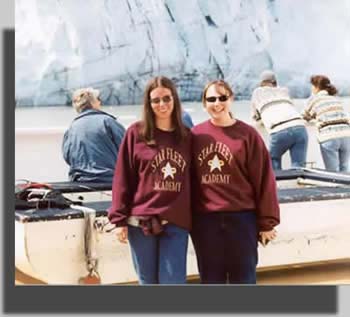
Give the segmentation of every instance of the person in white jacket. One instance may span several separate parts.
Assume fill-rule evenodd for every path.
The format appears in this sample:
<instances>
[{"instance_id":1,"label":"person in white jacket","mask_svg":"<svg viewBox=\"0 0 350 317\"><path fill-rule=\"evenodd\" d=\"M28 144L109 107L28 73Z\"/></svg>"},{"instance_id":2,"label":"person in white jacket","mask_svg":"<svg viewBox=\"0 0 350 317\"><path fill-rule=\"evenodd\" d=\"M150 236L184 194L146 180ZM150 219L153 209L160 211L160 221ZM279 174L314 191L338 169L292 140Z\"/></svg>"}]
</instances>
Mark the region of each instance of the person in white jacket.
<instances>
[{"instance_id":1,"label":"person in white jacket","mask_svg":"<svg viewBox=\"0 0 350 317\"><path fill-rule=\"evenodd\" d=\"M292 168L305 167L308 141L308 136L305 124L300 114L295 107L289 95L289 90L285 87L278 87L275 73L268 69L260 74L260 86L253 91L251 102L252 118L256 121L261 121L265 127L269 135L269 150L274 170L278 170L282 169L282 155L288 151L290 155Z\"/></svg>"}]
</instances>

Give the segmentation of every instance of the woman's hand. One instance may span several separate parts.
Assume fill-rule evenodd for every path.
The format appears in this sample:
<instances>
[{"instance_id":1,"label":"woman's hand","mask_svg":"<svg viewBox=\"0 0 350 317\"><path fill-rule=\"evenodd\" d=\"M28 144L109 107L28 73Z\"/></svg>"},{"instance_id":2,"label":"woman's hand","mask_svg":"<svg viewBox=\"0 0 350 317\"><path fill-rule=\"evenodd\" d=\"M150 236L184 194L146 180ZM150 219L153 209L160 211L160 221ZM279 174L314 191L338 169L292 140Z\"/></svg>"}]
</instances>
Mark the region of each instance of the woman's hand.
<instances>
[{"instance_id":1,"label":"woman's hand","mask_svg":"<svg viewBox=\"0 0 350 317\"><path fill-rule=\"evenodd\" d=\"M125 244L126 242L127 244L128 238L128 227L126 226L122 227L118 227L116 230L116 234L118 241Z\"/></svg>"},{"instance_id":2,"label":"woman's hand","mask_svg":"<svg viewBox=\"0 0 350 317\"><path fill-rule=\"evenodd\" d=\"M274 229L273 229L269 231L263 231L259 232L260 240L263 246L266 246L268 242L275 239L277 235L277 231Z\"/></svg>"}]
</instances>

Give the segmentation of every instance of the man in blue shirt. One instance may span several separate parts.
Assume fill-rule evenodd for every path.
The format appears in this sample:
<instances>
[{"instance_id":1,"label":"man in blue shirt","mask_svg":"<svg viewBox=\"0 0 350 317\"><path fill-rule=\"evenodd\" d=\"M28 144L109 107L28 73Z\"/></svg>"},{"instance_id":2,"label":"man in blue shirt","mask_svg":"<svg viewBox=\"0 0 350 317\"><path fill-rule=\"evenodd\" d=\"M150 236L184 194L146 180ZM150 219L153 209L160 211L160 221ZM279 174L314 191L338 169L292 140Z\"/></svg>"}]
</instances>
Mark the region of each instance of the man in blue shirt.
<instances>
[{"instance_id":1,"label":"man in blue shirt","mask_svg":"<svg viewBox=\"0 0 350 317\"><path fill-rule=\"evenodd\" d=\"M184 125L190 129L194 126L192 119L189 113L183 110L182 113L182 118Z\"/></svg>"},{"instance_id":2,"label":"man in blue shirt","mask_svg":"<svg viewBox=\"0 0 350 317\"><path fill-rule=\"evenodd\" d=\"M101 182L112 183L117 158L120 144L125 132L124 126L117 122L115 117L101 110L100 92L92 88L83 88L74 92L72 100L73 106L79 115L73 121L71 125L64 135L62 149L64 159L69 166L69 179L72 181L87 182Z\"/></svg>"}]
</instances>

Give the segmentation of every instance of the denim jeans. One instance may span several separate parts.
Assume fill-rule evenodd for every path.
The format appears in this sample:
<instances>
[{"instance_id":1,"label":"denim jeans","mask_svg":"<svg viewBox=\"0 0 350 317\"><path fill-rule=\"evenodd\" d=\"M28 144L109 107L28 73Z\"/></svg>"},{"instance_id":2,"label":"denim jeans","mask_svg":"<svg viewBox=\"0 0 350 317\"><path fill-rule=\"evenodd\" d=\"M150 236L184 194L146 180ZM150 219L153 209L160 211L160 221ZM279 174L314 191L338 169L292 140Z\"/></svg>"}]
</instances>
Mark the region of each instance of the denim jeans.
<instances>
[{"instance_id":1,"label":"denim jeans","mask_svg":"<svg viewBox=\"0 0 350 317\"><path fill-rule=\"evenodd\" d=\"M291 164L292 168L303 167L305 166L307 150L308 140L308 136L306 128L303 126L296 126L294 127L287 128L277 132L270 135L270 154L272 161L272 165L274 170L278 170L282 169L281 159L284 153L289 150L290 152Z\"/></svg>"},{"instance_id":2,"label":"denim jeans","mask_svg":"<svg viewBox=\"0 0 350 317\"><path fill-rule=\"evenodd\" d=\"M344 137L340 138L331 140L320 143L320 148L325 167L326 170L333 171L350 172L350 137Z\"/></svg>"},{"instance_id":3,"label":"denim jeans","mask_svg":"<svg viewBox=\"0 0 350 317\"><path fill-rule=\"evenodd\" d=\"M134 267L139 279L140 284L186 284L186 265L188 241L188 231L177 226L169 223L164 226L164 231L161 235L153 236L145 236L141 228L133 226L128 226L128 236Z\"/></svg>"},{"instance_id":4,"label":"denim jeans","mask_svg":"<svg viewBox=\"0 0 350 317\"><path fill-rule=\"evenodd\" d=\"M227 282L231 284L256 284L256 267L258 258L257 247L258 240L256 215L254 211L245 211L243 212L219 212L194 214L191 235L197 258L198 268L202 284L226 284Z\"/></svg>"}]
</instances>

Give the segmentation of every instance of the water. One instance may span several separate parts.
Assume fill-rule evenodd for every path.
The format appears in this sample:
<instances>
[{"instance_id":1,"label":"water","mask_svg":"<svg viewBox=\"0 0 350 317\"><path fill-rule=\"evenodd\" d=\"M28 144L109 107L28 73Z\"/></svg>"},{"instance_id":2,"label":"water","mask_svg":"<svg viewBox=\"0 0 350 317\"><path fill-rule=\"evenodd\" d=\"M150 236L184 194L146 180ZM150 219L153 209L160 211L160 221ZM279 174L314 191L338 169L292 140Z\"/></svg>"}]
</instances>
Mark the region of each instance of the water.
<instances>
[{"instance_id":1,"label":"water","mask_svg":"<svg viewBox=\"0 0 350 317\"><path fill-rule=\"evenodd\" d=\"M72 120L75 118L76 114L72 107L63 106L59 107L17 108L15 115L15 179L27 179L35 181L60 181L67 180L68 168L61 155L61 144L64 131L68 128ZM141 113L142 107L139 105L128 105L115 107L107 106L103 107L103 110L116 116L121 123L126 127L141 118ZM316 131L314 126L308 126L309 136L309 147L307 157L307 162L315 162L315 167L324 168L320 153L316 136ZM249 124L254 124L250 118L250 102L246 100L244 101L237 101L233 103L232 108L235 117ZM197 102L183 104L184 109L190 113L195 124L197 124L209 118L201 103ZM301 111L305 103L304 99L297 99L295 102L297 108ZM283 168L290 167L289 155L284 155L283 160ZM262 127L256 127L262 135L268 146L268 140L266 132ZM350 98L343 98L347 111L350 111Z\"/></svg>"}]
</instances>

